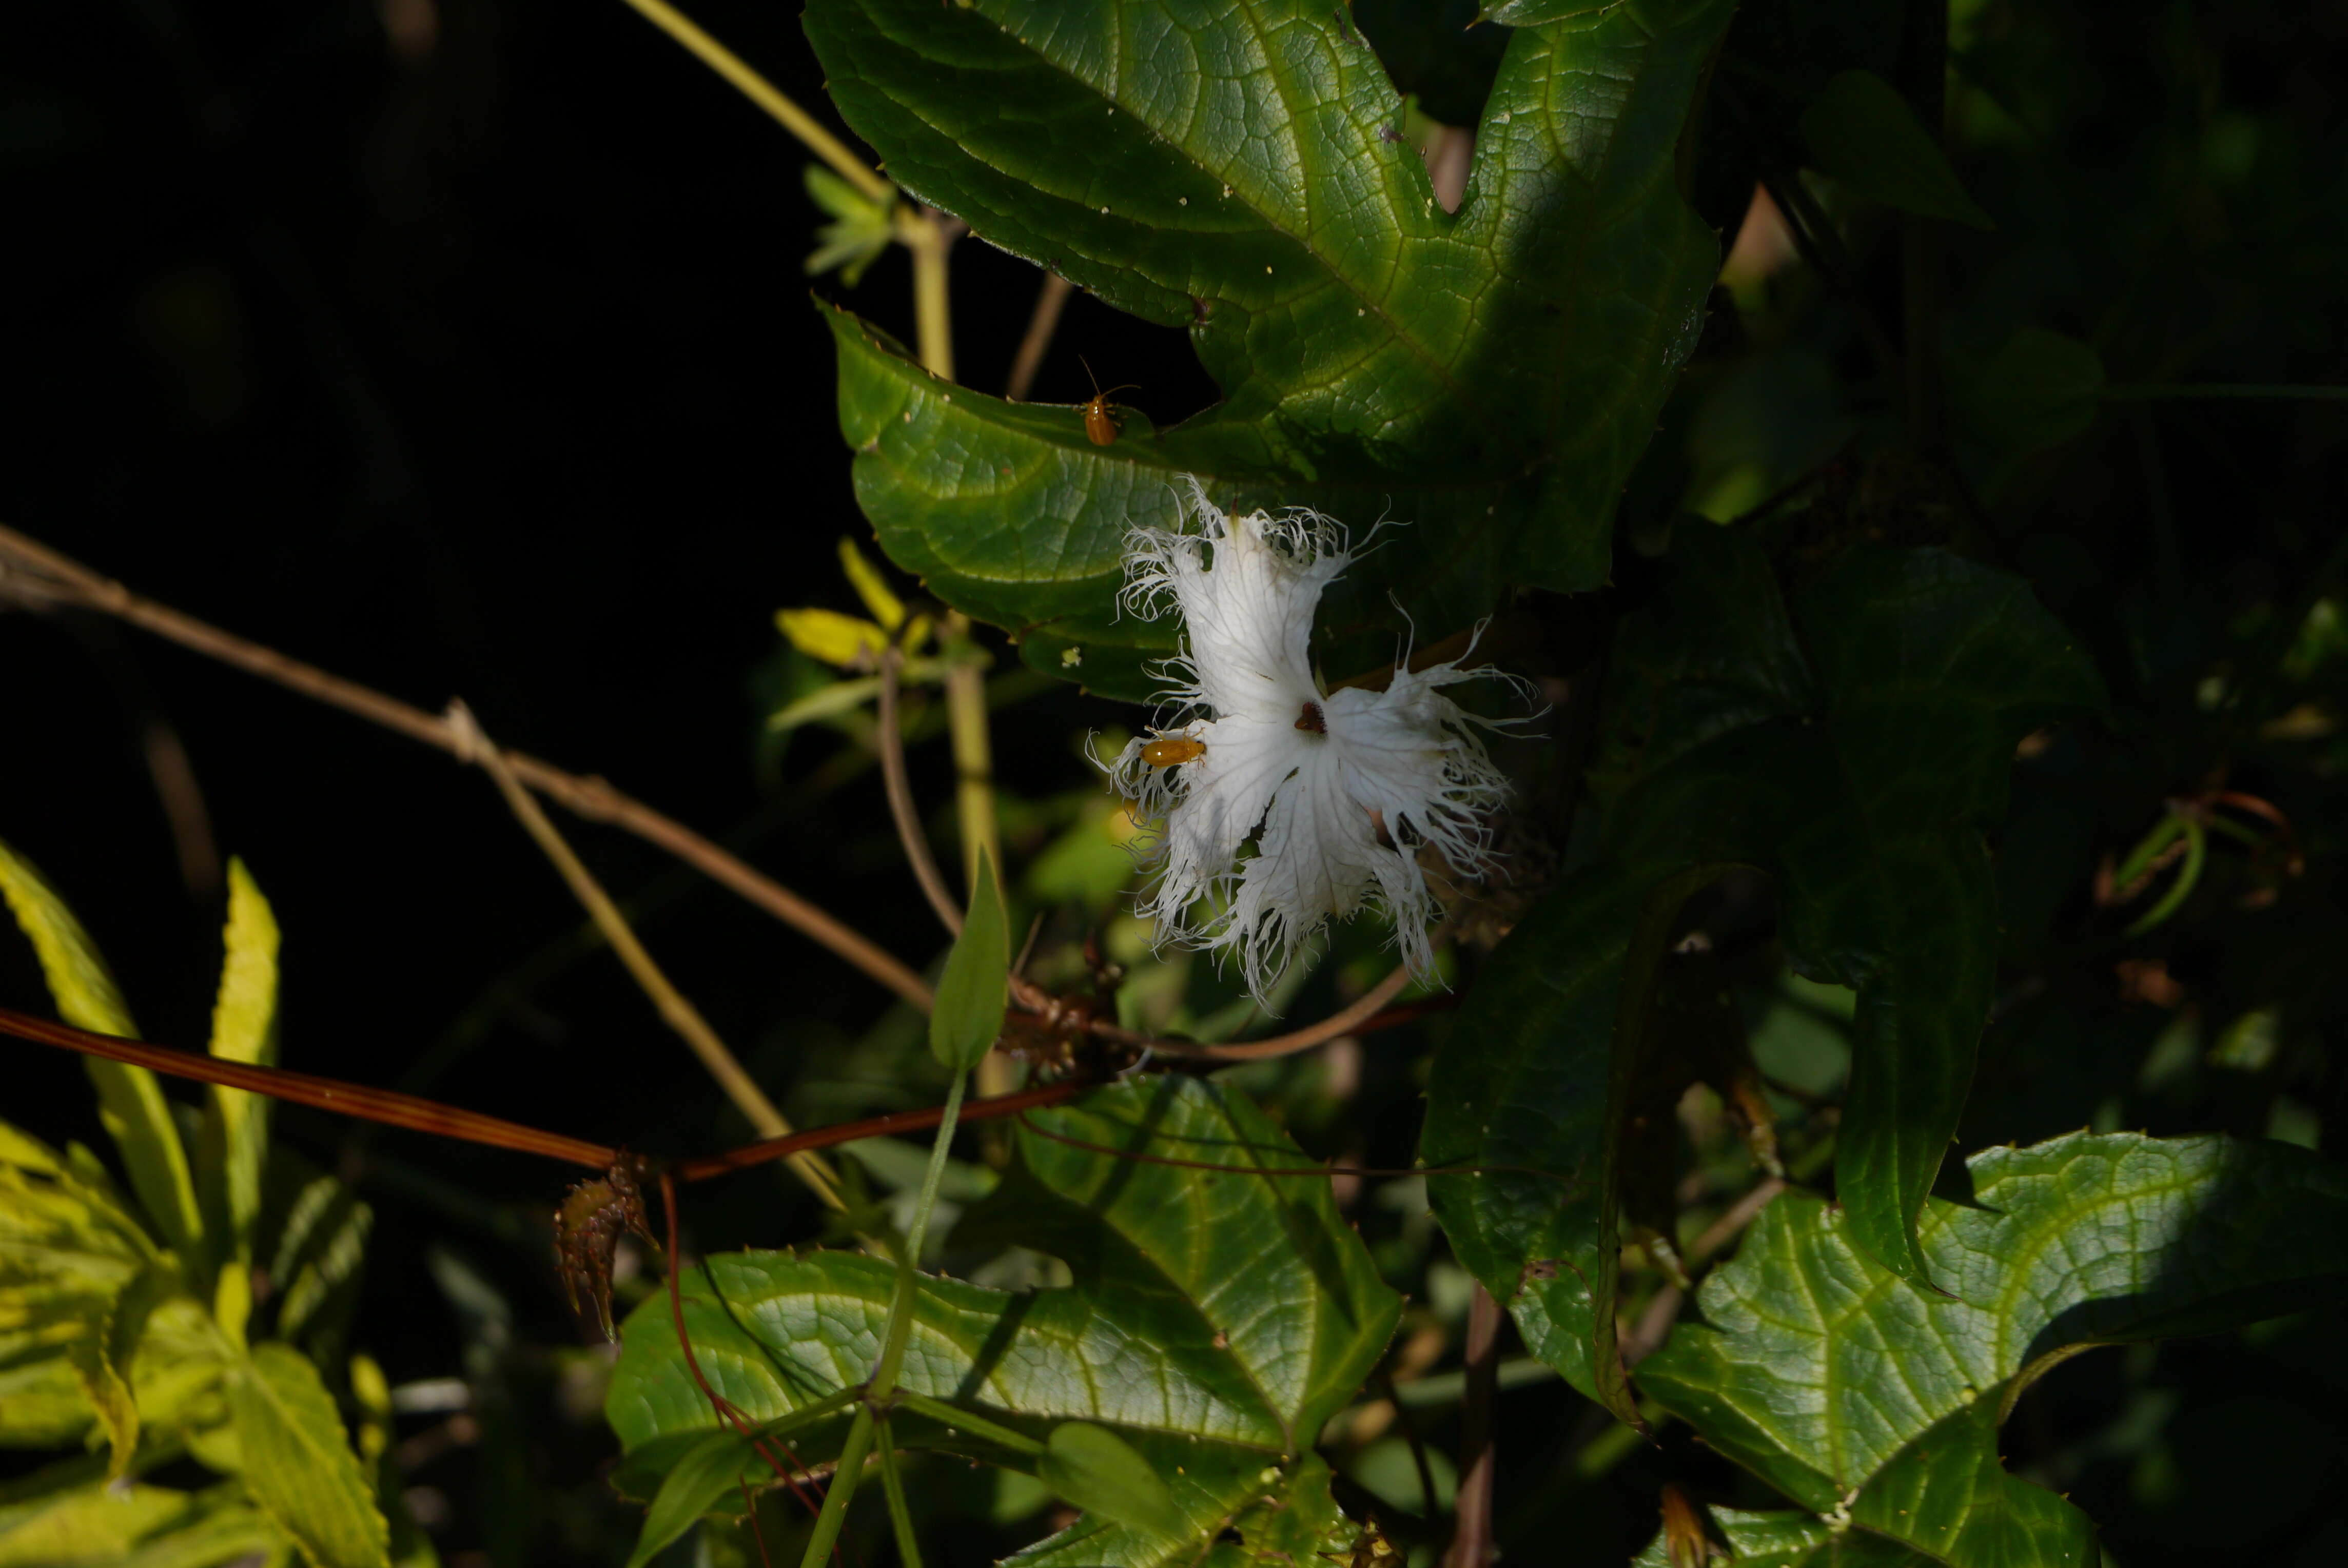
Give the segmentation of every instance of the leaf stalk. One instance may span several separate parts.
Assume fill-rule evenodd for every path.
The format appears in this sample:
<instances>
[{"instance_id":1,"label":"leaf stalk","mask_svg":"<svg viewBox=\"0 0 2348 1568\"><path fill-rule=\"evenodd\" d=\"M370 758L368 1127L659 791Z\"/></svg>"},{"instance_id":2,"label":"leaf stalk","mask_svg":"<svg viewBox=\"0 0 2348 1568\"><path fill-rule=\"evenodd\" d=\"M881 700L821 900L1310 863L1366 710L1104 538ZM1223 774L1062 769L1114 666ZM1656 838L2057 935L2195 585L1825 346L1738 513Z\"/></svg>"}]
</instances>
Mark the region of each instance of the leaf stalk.
<instances>
[{"instance_id":1,"label":"leaf stalk","mask_svg":"<svg viewBox=\"0 0 2348 1568\"><path fill-rule=\"evenodd\" d=\"M896 1290L892 1298L883 1347L867 1392L868 1406L883 1404L894 1390L911 1334L919 1274L918 1263L936 1200L969 1075L966 1071L957 1071L950 1089L899 1264Z\"/></svg>"},{"instance_id":2,"label":"leaf stalk","mask_svg":"<svg viewBox=\"0 0 2348 1568\"><path fill-rule=\"evenodd\" d=\"M860 160L822 124L723 45L664 0L624 0L625 4L690 52L788 130L841 176L875 201L890 201L896 193L892 183Z\"/></svg>"},{"instance_id":3,"label":"leaf stalk","mask_svg":"<svg viewBox=\"0 0 2348 1568\"><path fill-rule=\"evenodd\" d=\"M837 1542L874 1437L876 1421L870 1403L860 1408L840 1451L836 1470L816 1520L802 1557L801 1568L823 1568Z\"/></svg>"}]
</instances>

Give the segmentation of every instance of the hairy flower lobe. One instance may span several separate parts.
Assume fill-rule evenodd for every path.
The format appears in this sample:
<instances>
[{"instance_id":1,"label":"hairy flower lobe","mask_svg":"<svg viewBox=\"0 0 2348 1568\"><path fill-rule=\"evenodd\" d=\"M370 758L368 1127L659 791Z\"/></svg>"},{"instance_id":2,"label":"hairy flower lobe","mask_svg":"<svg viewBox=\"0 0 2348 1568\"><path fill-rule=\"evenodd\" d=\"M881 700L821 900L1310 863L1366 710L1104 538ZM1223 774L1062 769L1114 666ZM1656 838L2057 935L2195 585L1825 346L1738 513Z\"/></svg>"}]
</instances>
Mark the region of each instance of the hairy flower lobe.
<instances>
[{"instance_id":1,"label":"hairy flower lobe","mask_svg":"<svg viewBox=\"0 0 2348 1568\"><path fill-rule=\"evenodd\" d=\"M1142 819L1161 824L1146 851L1159 874L1144 907L1166 939L1238 954L1249 988L1262 1001L1294 952L1327 924L1375 904L1392 915L1406 960L1423 975L1432 965L1426 927L1435 903L1418 858L1427 845L1459 875L1476 875L1490 857L1481 817L1507 793L1468 716L1441 689L1478 675L1451 664L1396 672L1386 690L1322 690L1309 662L1309 641L1317 602L1354 557L1337 523L1310 511L1225 515L1193 480L1186 530L1135 529L1128 540L1125 608L1148 619L1172 610L1184 625L1182 649L1162 667L1178 725L1134 741L1107 766Z\"/></svg>"}]
</instances>

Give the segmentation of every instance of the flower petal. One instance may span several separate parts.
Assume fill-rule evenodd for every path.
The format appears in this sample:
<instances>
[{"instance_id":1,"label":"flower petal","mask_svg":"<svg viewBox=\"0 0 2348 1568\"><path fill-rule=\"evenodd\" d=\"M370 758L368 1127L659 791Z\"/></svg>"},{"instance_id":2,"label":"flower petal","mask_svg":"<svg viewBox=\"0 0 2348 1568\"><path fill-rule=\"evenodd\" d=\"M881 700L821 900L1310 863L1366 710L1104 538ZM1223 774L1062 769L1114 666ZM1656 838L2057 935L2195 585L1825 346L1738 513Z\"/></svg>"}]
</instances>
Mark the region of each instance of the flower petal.
<instances>
[{"instance_id":1,"label":"flower petal","mask_svg":"<svg viewBox=\"0 0 2348 1568\"><path fill-rule=\"evenodd\" d=\"M1293 954L1328 924L1375 903L1391 914L1406 961L1422 977L1433 965L1426 927L1436 904L1417 860L1429 845L1458 873L1474 874L1489 863L1489 836L1481 817L1505 798L1508 785L1474 731L1482 723L1441 694L1441 686L1495 672L1461 670L1456 663L1395 673L1385 692L1349 688L1323 695L1310 668L1309 640L1319 596L1352 560L1341 528L1315 513L1225 515L1193 480L1189 533L1138 527L1129 537L1125 605L1147 618L1171 605L1184 621L1181 650L1165 664L1166 700L1190 716L1180 735L1205 749L1177 766L1152 768L1138 739L1106 767L1141 815L1164 823L1144 851L1159 877L1144 907L1165 940L1237 954L1249 989L1262 1002Z\"/></svg>"}]
</instances>

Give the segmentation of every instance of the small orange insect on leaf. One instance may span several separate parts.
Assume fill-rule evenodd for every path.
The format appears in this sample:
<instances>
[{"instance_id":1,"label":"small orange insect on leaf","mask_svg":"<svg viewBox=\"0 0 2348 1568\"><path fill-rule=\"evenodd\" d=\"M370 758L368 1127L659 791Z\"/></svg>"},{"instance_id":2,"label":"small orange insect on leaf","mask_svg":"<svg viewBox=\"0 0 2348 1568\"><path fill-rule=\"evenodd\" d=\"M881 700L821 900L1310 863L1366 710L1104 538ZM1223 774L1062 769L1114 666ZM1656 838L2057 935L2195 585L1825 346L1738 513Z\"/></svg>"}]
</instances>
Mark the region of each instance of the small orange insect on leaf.
<instances>
[{"instance_id":1,"label":"small orange insect on leaf","mask_svg":"<svg viewBox=\"0 0 2348 1568\"><path fill-rule=\"evenodd\" d=\"M1109 397L1117 391L1138 388L1137 384L1126 384L1102 391L1087 362L1079 356L1095 389L1095 396L1082 406L1085 427L1089 441L1097 446L1109 446L1116 441L1121 430L1122 418Z\"/></svg>"}]
</instances>

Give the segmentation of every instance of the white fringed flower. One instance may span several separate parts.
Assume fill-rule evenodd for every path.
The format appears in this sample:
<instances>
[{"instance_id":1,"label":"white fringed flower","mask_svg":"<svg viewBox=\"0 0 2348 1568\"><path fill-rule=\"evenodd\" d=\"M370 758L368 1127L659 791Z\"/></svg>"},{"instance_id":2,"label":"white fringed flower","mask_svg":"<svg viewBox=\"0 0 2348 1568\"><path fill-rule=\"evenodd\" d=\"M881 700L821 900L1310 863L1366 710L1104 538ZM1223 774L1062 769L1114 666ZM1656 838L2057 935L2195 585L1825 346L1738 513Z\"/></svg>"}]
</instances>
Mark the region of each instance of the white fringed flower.
<instances>
[{"instance_id":1,"label":"white fringed flower","mask_svg":"<svg viewBox=\"0 0 2348 1568\"><path fill-rule=\"evenodd\" d=\"M1132 742L1106 767L1141 820L1163 822L1145 858L1160 874L1144 907L1162 939L1238 954L1249 989L1262 1003L1293 952L1325 926L1374 903L1390 913L1406 962L1423 978L1433 964L1426 929L1434 903L1416 853L1428 844L1461 876L1479 874L1492 856L1481 815L1506 797L1507 783L1471 729L1476 723L1439 689L1494 671L1463 671L1456 662L1413 672L1398 666L1387 690L1322 692L1307 655L1316 603L1353 559L1341 525L1311 511L1227 517L1192 480L1188 531L1136 527L1128 538L1124 608L1148 620L1172 603L1185 627L1182 649L1160 667L1178 724Z\"/></svg>"}]
</instances>

